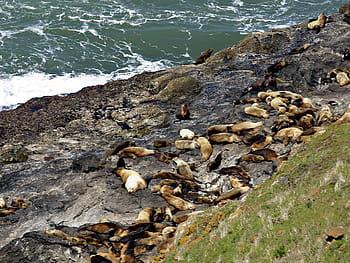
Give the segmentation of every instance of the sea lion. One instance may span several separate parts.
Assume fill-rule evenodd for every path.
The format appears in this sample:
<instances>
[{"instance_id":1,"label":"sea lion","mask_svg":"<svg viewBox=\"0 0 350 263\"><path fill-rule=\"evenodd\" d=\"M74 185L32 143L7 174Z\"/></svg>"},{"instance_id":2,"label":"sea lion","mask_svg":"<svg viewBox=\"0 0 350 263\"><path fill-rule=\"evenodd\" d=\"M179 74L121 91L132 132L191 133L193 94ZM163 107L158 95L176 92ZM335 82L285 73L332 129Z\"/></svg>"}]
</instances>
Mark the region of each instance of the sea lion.
<instances>
[{"instance_id":1,"label":"sea lion","mask_svg":"<svg viewBox=\"0 0 350 263\"><path fill-rule=\"evenodd\" d=\"M98 222L100 223L85 225L81 226L78 230L79 232L84 231L91 231L95 233L102 234L122 233L124 230L124 229L121 225L111 222Z\"/></svg>"},{"instance_id":2,"label":"sea lion","mask_svg":"<svg viewBox=\"0 0 350 263\"><path fill-rule=\"evenodd\" d=\"M211 144L207 138L203 137L199 137L197 140L198 143L200 148L201 156L202 156L200 162L204 162L208 160L210 157L213 151L213 148Z\"/></svg>"},{"instance_id":3,"label":"sea lion","mask_svg":"<svg viewBox=\"0 0 350 263\"><path fill-rule=\"evenodd\" d=\"M279 119L276 119L271 127L271 129L273 132L277 132L279 130L290 127L295 124L295 121L291 119L287 118L289 117L285 115L279 115Z\"/></svg>"},{"instance_id":4,"label":"sea lion","mask_svg":"<svg viewBox=\"0 0 350 263\"><path fill-rule=\"evenodd\" d=\"M253 134L260 130L262 127L264 123L265 122L258 122L244 121L246 122L242 122L232 125L231 128L232 132L239 134L243 133L244 134Z\"/></svg>"},{"instance_id":5,"label":"sea lion","mask_svg":"<svg viewBox=\"0 0 350 263\"><path fill-rule=\"evenodd\" d=\"M218 134L214 134L209 137L209 141L212 143L237 143L241 141L241 140L236 134L232 133L216 133Z\"/></svg>"},{"instance_id":6,"label":"sea lion","mask_svg":"<svg viewBox=\"0 0 350 263\"><path fill-rule=\"evenodd\" d=\"M15 213L17 209L18 208L11 207L9 208L1 208L0 211L0 217L2 217L10 215Z\"/></svg>"},{"instance_id":7,"label":"sea lion","mask_svg":"<svg viewBox=\"0 0 350 263\"><path fill-rule=\"evenodd\" d=\"M350 83L350 79L347 73L345 72L340 72L336 74L336 81L340 84L338 85L342 86L346 85Z\"/></svg>"},{"instance_id":8,"label":"sea lion","mask_svg":"<svg viewBox=\"0 0 350 263\"><path fill-rule=\"evenodd\" d=\"M125 148L131 146L135 146L135 142L133 141L127 140L112 146L112 148L106 151L106 155L108 156L115 155L120 151Z\"/></svg>"},{"instance_id":9,"label":"sea lion","mask_svg":"<svg viewBox=\"0 0 350 263\"><path fill-rule=\"evenodd\" d=\"M118 155L122 157L126 157L136 159L136 158L145 156L155 154L156 152L155 150L151 150L143 147L127 147L118 152Z\"/></svg>"},{"instance_id":10,"label":"sea lion","mask_svg":"<svg viewBox=\"0 0 350 263\"><path fill-rule=\"evenodd\" d=\"M137 261L134 255L135 242L134 241L130 241L125 244L123 244L123 246L121 250L120 263L137 263Z\"/></svg>"},{"instance_id":11,"label":"sea lion","mask_svg":"<svg viewBox=\"0 0 350 263\"><path fill-rule=\"evenodd\" d=\"M313 21L309 23L308 22L307 28L311 30L315 29L318 30L323 27L325 26L326 20L326 15L325 17L324 13L320 13L320 14L317 19L318 20Z\"/></svg>"},{"instance_id":12,"label":"sea lion","mask_svg":"<svg viewBox=\"0 0 350 263\"><path fill-rule=\"evenodd\" d=\"M177 115L176 113L176 118L182 120L189 120L190 118L190 112L188 107L187 104L182 104L181 107L180 111Z\"/></svg>"},{"instance_id":13,"label":"sea lion","mask_svg":"<svg viewBox=\"0 0 350 263\"><path fill-rule=\"evenodd\" d=\"M181 159L177 157L176 157L172 160L176 163L176 167L179 174L183 176L187 179L192 180L194 180L194 175L188 163Z\"/></svg>"},{"instance_id":14,"label":"sea lion","mask_svg":"<svg viewBox=\"0 0 350 263\"><path fill-rule=\"evenodd\" d=\"M252 151L258 150L263 148L270 144L272 141L272 136L268 135L267 136L261 135L255 138L257 139L252 143L251 148Z\"/></svg>"},{"instance_id":15,"label":"sea lion","mask_svg":"<svg viewBox=\"0 0 350 263\"><path fill-rule=\"evenodd\" d=\"M237 187L221 195L212 202L216 204L223 200L236 198L240 196L248 191L249 191L250 187Z\"/></svg>"},{"instance_id":16,"label":"sea lion","mask_svg":"<svg viewBox=\"0 0 350 263\"><path fill-rule=\"evenodd\" d=\"M284 98L278 97L267 97L266 100L267 104L273 108L274 109L278 111L278 113L282 113L282 114L286 112L288 107L286 103L288 102L288 100Z\"/></svg>"},{"instance_id":17,"label":"sea lion","mask_svg":"<svg viewBox=\"0 0 350 263\"><path fill-rule=\"evenodd\" d=\"M328 124L332 121L333 115L329 106L327 105L323 105L321 109L317 118L316 124L319 126L323 125L324 124Z\"/></svg>"},{"instance_id":18,"label":"sea lion","mask_svg":"<svg viewBox=\"0 0 350 263\"><path fill-rule=\"evenodd\" d=\"M299 46L295 48L290 51L290 54L296 54L301 53L305 51L311 46L313 45L311 44L307 43L301 46Z\"/></svg>"},{"instance_id":19,"label":"sea lion","mask_svg":"<svg viewBox=\"0 0 350 263\"><path fill-rule=\"evenodd\" d=\"M11 206L16 208L25 209L28 207L28 204L24 199L20 198L14 198L11 203Z\"/></svg>"},{"instance_id":20,"label":"sea lion","mask_svg":"<svg viewBox=\"0 0 350 263\"><path fill-rule=\"evenodd\" d=\"M196 149L197 145L198 145L196 141L192 140L189 140L179 139L175 141L175 147L180 150L192 150Z\"/></svg>"},{"instance_id":21,"label":"sea lion","mask_svg":"<svg viewBox=\"0 0 350 263\"><path fill-rule=\"evenodd\" d=\"M0 209L3 208L7 207L6 206L6 200L4 198L0 198Z\"/></svg>"},{"instance_id":22,"label":"sea lion","mask_svg":"<svg viewBox=\"0 0 350 263\"><path fill-rule=\"evenodd\" d=\"M187 140L191 140L195 137L195 133L192 131L188 129L181 129L179 133L180 133L180 137L183 139Z\"/></svg>"},{"instance_id":23,"label":"sea lion","mask_svg":"<svg viewBox=\"0 0 350 263\"><path fill-rule=\"evenodd\" d=\"M241 162L245 161L248 162L252 162L256 163L264 161L266 159L263 156L249 153L244 155L238 160Z\"/></svg>"},{"instance_id":24,"label":"sea lion","mask_svg":"<svg viewBox=\"0 0 350 263\"><path fill-rule=\"evenodd\" d=\"M137 219L133 222L137 224L140 223L151 223L151 217L153 212L153 208L149 207L147 207L140 211L137 218Z\"/></svg>"},{"instance_id":25,"label":"sea lion","mask_svg":"<svg viewBox=\"0 0 350 263\"><path fill-rule=\"evenodd\" d=\"M141 175L137 172L132 170L126 169L123 167L118 167L116 171L116 174L121 177L122 180L125 186L125 187L129 193L134 193L138 190L141 190L146 188L147 187L147 183L146 182Z\"/></svg>"},{"instance_id":26,"label":"sea lion","mask_svg":"<svg viewBox=\"0 0 350 263\"><path fill-rule=\"evenodd\" d=\"M302 127L305 131L306 130L314 126L315 123L314 116L310 114L307 114L303 116L299 119L298 124L298 126Z\"/></svg>"},{"instance_id":27,"label":"sea lion","mask_svg":"<svg viewBox=\"0 0 350 263\"><path fill-rule=\"evenodd\" d=\"M173 144L169 141L165 140L156 140L153 142L153 146L157 148L165 147L170 146Z\"/></svg>"},{"instance_id":28,"label":"sea lion","mask_svg":"<svg viewBox=\"0 0 350 263\"><path fill-rule=\"evenodd\" d=\"M120 263L120 255L110 252L100 252L98 253L90 256L90 262L93 263Z\"/></svg>"},{"instance_id":29,"label":"sea lion","mask_svg":"<svg viewBox=\"0 0 350 263\"><path fill-rule=\"evenodd\" d=\"M194 64L196 65L204 63L207 59L208 58L209 58L211 54L214 50L212 49L208 49L208 50L204 52L196 59Z\"/></svg>"},{"instance_id":30,"label":"sea lion","mask_svg":"<svg viewBox=\"0 0 350 263\"><path fill-rule=\"evenodd\" d=\"M250 186L246 184L242 182L240 182L242 181L238 179L233 176L229 176L229 181L232 188L244 187L248 187Z\"/></svg>"},{"instance_id":31,"label":"sea lion","mask_svg":"<svg viewBox=\"0 0 350 263\"><path fill-rule=\"evenodd\" d=\"M167 171L162 171L152 175L152 179L168 179L166 178L175 179L189 179L185 176L181 175L180 174Z\"/></svg>"},{"instance_id":32,"label":"sea lion","mask_svg":"<svg viewBox=\"0 0 350 263\"><path fill-rule=\"evenodd\" d=\"M219 173L221 174L230 175L238 176L243 178L251 180L249 179L251 178L250 176L242 167L238 166L231 166L229 167L225 167L221 169L220 169Z\"/></svg>"},{"instance_id":33,"label":"sea lion","mask_svg":"<svg viewBox=\"0 0 350 263\"><path fill-rule=\"evenodd\" d=\"M180 210L191 210L195 209L195 206L191 203L179 197L174 195L168 190L169 188L165 186L163 186L160 190L161 196L171 205Z\"/></svg>"},{"instance_id":34,"label":"sea lion","mask_svg":"<svg viewBox=\"0 0 350 263\"><path fill-rule=\"evenodd\" d=\"M292 100L295 100L299 98L302 98L302 96L296 93L295 93L288 91L275 91L269 90L265 92L259 92L258 94L258 98L263 99L261 100L266 100L267 97L280 97Z\"/></svg>"},{"instance_id":35,"label":"sea lion","mask_svg":"<svg viewBox=\"0 0 350 263\"><path fill-rule=\"evenodd\" d=\"M252 106L247 106L249 107L244 108L244 112L249 115L254 116L260 118L269 118L269 112L264 109L257 104L253 104Z\"/></svg>"},{"instance_id":36,"label":"sea lion","mask_svg":"<svg viewBox=\"0 0 350 263\"><path fill-rule=\"evenodd\" d=\"M288 65L289 64L285 61L282 61L278 62L272 65L267 68L267 73L272 74L273 74L277 72L282 68Z\"/></svg>"},{"instance_id":37,"label":"sea lion","mask_svg":"<svg viewBox=\"0 0 350 263\"><path fill-rule=\"evenodd\" d=\"M290 128L286 128L279 130L276 134L276 136L282 136L287 138L291 140L299 140L299 139L303 132L304 131L299 128L295 127L288 127Z\"/></svg>"},{"instance_id":38,"label":"sea lion","mask_svg":"<svg viewBox=\"0 0 350 263\"><path fill-rule=\"evenodd\" d=\"M260 150L256 150L249 153L251 154L263 156L265 161L270 161L275 159L279 156L277 154L274 150L268 149L258 149Z\"/></svg>"},{"instance_id":39,"label":"sea lion","mask_svg":"<svg viewBox=\"0 0 350 263\"><path fill-rule=\"evenodd\" d=\"M153 221L155 222L172 221L173 216L171 211L170 207L158 207L155 211L154 215L153 216Z\"/></svg>"},{"instance_id":40,"label":"sea lion","mask_svg":"<svg viewBox=\"0 0 350 263\"><path fill-rule=\"evenodd\" d=\"M158 160L165 163L169 163L174 157L178 157L180 155L177 153L165 152L161 152L157 154Z\"/></svg>"},{"instance_id":41,"label":"sea lion","mask_svg":"<svg viewBox=\"0 0 350 263\"><path fill-rule=\"evenodd\" d=\"M214 125L210 126L207 130L207 133L209 136L216 133L229 133L231 132L232 134L232 129L230 128L234 125L232 124L223 124L219 125Z\"/></svg>"}]
</instances>

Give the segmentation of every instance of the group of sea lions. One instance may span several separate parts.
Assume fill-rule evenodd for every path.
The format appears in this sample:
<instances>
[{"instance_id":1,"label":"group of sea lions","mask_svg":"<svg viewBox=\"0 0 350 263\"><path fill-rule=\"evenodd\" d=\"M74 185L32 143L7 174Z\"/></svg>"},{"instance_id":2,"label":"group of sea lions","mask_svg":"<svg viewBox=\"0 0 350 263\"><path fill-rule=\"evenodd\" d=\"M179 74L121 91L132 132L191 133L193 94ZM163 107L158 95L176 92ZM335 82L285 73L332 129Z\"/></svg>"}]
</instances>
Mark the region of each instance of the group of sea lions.
<instances>
[{"instance_id":1,"label":"group of sea lions","mask_svg":"<svg viewBox=\"0 0 350 263\"><path fill-rule=\"evenodd\" d=\"M29 201L27 201L21 198L13 198L11 202L9 203L7 202L5 198L1 197L0 200L0 217L8 216L9 215L14 214L17 210L21 209L25 209L28 207L29 203Z\"/></svg>"},{"instance_id":2,"label":"group of sea lions","mask_svg":"<svg viewBox=\"0 0 350 263\"><path fill-rule=\"evenodd\" d=\"M255 98L243 99L234 104L243 106L243 111L248 120L236 123L228 123L212 125L207 128L206 135L197 136L194 131L184 128L179 131L179 138L172 142L159 140L154 141L154 149L138 146L128 142L121 143L110 153L119 157L114 173L120 177L126 190L131 194L144 189L149 188L154 194L158 193L169 205L168 207L147 207L140 211L139 215L131 225L123 226L117 223L104 220L98 223L82 226L79 230L77 235L72 236L60 230L48 230L47 233L66 240L73 244L85 246L92 245L99 247L98 252L90 256L91 263L113 262L157 262L150 257L166 251L172 241L177 225L187 220L192 211L201 205L213 205L240 197L254 187L251 181L251 175L239 164L250 162L276 162L277 167L287 156L281 156L270 146L277 142L287 145L293 142L299 143L307 140L309 136L318 132L331 123L341 124L350 121L350 105L342 117L334 117L329 105L323 105L320 110L314 106L311 100L291 91L278 91L268 90L259 92ZM159 161L169 164L169 170L158 171L146 178L142 175L142 171L126 168L128 161L146 156L156 156L155 161ZM215 172L228 178L230 186L226 192L219 189L213 192L203 188L198 178L202 175L195 169L204 165L207 173ZM220 151L214 156L215 147L219 147L228 144L241 144L250 146L250 152L241 155L233 166L223 166L222 161L226 150ZM194 165L188 163L181 155L191 151L199 151L198 162ZM179 151L165 152L160 149L170 146L174 147ZM273 118L272 127L266 127L265 122L268 118ZM245 110L250 107L255 110Z\"/></svg>"}]
</instances>

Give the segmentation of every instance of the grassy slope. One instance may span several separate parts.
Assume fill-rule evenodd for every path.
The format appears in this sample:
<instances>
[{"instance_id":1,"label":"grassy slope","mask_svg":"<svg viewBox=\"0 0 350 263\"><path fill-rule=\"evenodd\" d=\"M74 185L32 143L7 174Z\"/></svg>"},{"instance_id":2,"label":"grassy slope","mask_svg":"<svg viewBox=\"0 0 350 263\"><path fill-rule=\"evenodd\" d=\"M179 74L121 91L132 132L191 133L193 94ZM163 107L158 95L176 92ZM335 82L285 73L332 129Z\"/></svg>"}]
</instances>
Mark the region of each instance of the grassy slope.
<instances>
[{"instance_id":1,"label":"grassy slope","mask_svg":"<svg viewBox=\"0 0 350 263\"><path fill-rule=\"evenodd\" d=\"M330 126L325 133L316 136L302 147L271 180L266 181L260 188L253 191L244 202L234 201L220 208L214 208L197 218L184 228L182 237L177 239L174 253L167 257L164 262L226 262L344 262L350 262L350 208L344 207L350 199L350 123L338 126ZM345 230L345 236L332 243L326 241L325 231L331 227L342 226Z\"/></svg>"}]
</instances>

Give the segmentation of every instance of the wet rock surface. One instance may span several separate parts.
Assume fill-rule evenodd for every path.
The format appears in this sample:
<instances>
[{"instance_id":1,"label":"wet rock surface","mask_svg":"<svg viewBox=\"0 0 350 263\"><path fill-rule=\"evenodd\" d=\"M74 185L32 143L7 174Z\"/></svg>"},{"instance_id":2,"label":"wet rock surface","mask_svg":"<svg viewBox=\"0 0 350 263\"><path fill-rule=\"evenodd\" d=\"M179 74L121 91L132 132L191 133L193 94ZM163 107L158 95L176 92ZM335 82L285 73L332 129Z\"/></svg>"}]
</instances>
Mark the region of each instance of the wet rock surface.
<instances>
[{"instance_id":1,"label":"wet rock surface","mask_svg":"<svg viewBox=\"0 0 350 263\"><path fill-rule=\"evenodd\" d=\"M159 237L158 243L146 248L132 260L147 262L154 256L163 251L158 244L164 244L165 236L171 237L161 232L167 227L175 227L182 214L198 211L230 198L239 198L270 177L294 147L307 140L307 120L301 121L302 116L311 115L311 125L321 127L316 132L322 131L323 126L335 121L344 113L350 102L350 84L341 85L337 77L339 73L349 74L350 63L347 53L350 48L350 26L346 21L347 9L343 8L342 13L327 17L325 26L317 30L308 30L307 21L293 27L252 34L235 46L216 52L202 64L181 66L158 72L141 74L129 79L86 88L74 94L33 99L14 110L0 113L0 197L7 203L0 211L1 238L0 243L0 262L104 262L89 256L98 253L121 256L121 262L134 262L126 258L128 249L134 251L144 242L154 242L136 235L136 231ZM116 172L120 158L119 151L130 146L144 147L156 153L136 158L124 157L125 169L138 172L147 182L147 188L128 194L122 179ZM227 134L235 134L236 141L229 143L212 143L213 149L209 159L204 161L197 141L198 137L209 138L208 128L214 125L225 125ZM81 232L81 226L96 224L107 218L115 232L120 224L124 234L113 234L98 233L98 242L87 241L86 236L93 233ZM135 228L135 221L144 208L170 208L173 217L155 218L153 213L150 222L144 222L141 228ZM174 141L181 139L180 129L189 129L195 133L194 150L178 149ZM262 95L266 90L294 92L312 100L312 106L302 107L299 98L286 98L281 95ZM264 122L260 129L250 133L249 129L233 131L231 125L246 122ZM165 197L174 196L192 204L191 211L180 212L182 206L170 205ZM189 165L195 179L187 178L172 158L179 158ZM245 108L253 105L264 109L270 115L259 117L245 113ZM290 126L299 127L303 135L275 136L279 131ZM180 121L176 116L184 102L191 111L190 119ZM27 204L25 208L14 208L10 201L20 197ZM327 105L332 115L319 121L321 109ZM263 143L262 149L270 149L269 153L258 152L250 146L254 143ZM275 97L286 99L275 107L271 100ZM59 237L45 230L59 230L66 234ZM272 141L264 144L266 136L272 136ZM79 234L87 243L77 241ZM134 239L126 239L131 233L135 233ZM301 109L309 109L302 113L295 113ZM155 145L155 141L166 141Z\"/></svg>"}]
</instances>

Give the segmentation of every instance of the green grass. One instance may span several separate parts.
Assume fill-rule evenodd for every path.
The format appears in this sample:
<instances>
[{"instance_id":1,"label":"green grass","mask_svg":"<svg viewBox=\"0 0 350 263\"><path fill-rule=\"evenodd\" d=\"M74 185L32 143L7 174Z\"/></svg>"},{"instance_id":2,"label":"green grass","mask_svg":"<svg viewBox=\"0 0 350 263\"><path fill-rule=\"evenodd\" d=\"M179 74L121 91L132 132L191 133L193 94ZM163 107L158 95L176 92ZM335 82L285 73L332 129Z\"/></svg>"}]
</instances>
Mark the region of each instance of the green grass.
<instances>
[{"instance_id":1,"label":"green grass","mask_svg":"<svg viewBox=\"0 0 350 263\"><path fill-rule=\"evenodd\" d=\"M221 262L343 262L349 262L350 256L350 209L345 208L346 202L350 200L350 124L337 126L333 125L329 127L325 133L316 136L309 142L302 146L280 171L258 189L253 191L244 202L233 202L221 208L214 208L194 220L187 227L183 228L182 236L177 238L177 242L173 253L162 262L206 262L210 263ZM325 231L331 227L342 226L346 232L344 237L331 243L326 241ZM241 212L230 218L231 214L235 212L238 207Z\"/></svg>"}]
</instances>

